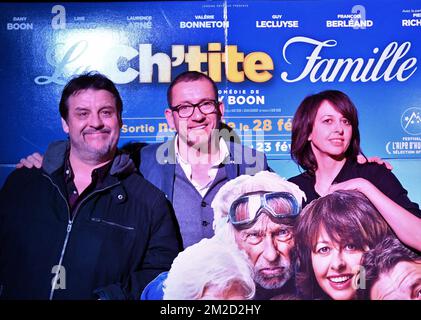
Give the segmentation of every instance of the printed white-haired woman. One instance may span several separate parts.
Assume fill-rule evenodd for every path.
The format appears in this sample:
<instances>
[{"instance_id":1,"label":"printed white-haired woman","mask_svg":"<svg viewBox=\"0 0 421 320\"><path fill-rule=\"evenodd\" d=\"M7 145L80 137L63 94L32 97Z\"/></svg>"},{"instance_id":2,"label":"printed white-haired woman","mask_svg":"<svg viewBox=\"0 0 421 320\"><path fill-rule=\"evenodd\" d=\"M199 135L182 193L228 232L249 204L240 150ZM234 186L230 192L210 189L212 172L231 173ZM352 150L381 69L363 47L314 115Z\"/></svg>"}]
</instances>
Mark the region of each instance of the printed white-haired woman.
<instances>
[{"instance_id":1,"label":"printed white-haired woman","mask_svg":"<svg viewBox=\"0 0 421 320\"><path fill-rule=\"evenodd\" d=\"M252 274L252 269L245 254L231 243L223 242L214 237L210 239L204 239L180 252L173 262L167 278L163 284L164 300L245 300L253 298L255 291L255 286Z\"/></svg>"}]
</instances>

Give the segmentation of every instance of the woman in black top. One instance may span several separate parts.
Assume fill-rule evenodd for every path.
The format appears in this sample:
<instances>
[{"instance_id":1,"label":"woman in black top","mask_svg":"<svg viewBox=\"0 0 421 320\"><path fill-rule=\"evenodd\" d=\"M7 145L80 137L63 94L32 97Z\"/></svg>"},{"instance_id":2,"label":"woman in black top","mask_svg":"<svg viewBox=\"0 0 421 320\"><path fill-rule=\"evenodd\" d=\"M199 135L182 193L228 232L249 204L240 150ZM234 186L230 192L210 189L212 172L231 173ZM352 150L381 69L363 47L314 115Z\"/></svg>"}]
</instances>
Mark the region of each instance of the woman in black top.
<instances>
[{"instance_id":1,"label":"woman in black top","mask_svg":"<svg viewBox=\"0 0 421 320\"><path fill-rule=\"evenodd\" d=\"M357 111L354 105L347 95L340 91L328 90L307 97L303 100L296 112L293 120L291 153L294 160L307 171L289 180L298 185L306 194L308 203L315 199L338 190L357 190L365 195L382 215L403 243L421 251L421 212L418 205L410 201L405 190L395 176L383 166L371 163L358 164L356 160L357 155L361 153Z\"/></svg>"}]
</instances>

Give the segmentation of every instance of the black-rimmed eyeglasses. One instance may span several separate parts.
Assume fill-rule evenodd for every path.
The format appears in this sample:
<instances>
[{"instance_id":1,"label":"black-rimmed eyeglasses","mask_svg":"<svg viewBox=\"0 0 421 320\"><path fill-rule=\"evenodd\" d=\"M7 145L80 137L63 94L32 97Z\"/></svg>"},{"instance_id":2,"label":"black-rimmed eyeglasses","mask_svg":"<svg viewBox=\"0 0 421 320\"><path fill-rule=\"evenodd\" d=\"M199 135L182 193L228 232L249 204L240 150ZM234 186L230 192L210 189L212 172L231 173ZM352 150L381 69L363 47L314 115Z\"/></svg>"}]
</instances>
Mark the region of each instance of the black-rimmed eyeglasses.
<instances>
[{"instance_id":1,"label":"black-rimmed eyeglasses","mask_svg":"<svg viewBox=\"0 0 421 320\"><path fill-rule=\"evenodd\" d=\"M184 103L174 106L169 106L169 109L178 113L181 118L187 118L191 116L194 112L194 109L197 107L204 114L210 114L216 111L219 104L220 103L216 100L205 100L195 104L189 103Z\"/></svg>"}]
</instances>

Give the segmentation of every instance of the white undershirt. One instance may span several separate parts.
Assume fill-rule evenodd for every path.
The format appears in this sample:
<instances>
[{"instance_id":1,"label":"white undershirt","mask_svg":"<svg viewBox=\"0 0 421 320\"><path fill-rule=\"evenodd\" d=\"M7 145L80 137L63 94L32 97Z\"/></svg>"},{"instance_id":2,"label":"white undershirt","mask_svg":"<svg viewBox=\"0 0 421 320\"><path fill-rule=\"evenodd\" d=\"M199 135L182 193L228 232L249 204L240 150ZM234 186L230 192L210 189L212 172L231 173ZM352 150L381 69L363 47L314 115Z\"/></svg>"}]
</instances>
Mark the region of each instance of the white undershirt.
<instances>
[{"instance_id":1,"label":"white undershirt","mask_svg":"<svg viewBox=\"0 0 421 320\"><path fill-rule=\"evenodd\" d=\"M179 163L186 176L191 183L201 195L203 197L207 192L209 188L213 182L217 174L220 165L225 159L229 154L228 148L226 143L222 137L219 141L219 156L216 162L212 164L212 165L208 170L208 175L210 180L207 184L202 186L200 185L192 179L192 168L190 164L185 160L183 158L179 152L178 143L178 134L174 140L175 145L174 147L177 163Z\"/></svg>"}]
</instances>

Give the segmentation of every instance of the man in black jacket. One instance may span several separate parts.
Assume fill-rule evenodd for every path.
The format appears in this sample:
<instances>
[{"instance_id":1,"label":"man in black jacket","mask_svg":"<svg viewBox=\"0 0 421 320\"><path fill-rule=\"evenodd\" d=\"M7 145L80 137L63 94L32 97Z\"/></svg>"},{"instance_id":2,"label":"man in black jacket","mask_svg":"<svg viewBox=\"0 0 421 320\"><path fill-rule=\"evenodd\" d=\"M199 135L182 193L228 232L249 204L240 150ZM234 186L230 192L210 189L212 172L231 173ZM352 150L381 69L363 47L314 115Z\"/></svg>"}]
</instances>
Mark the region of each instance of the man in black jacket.
<instances>
[{"instance_id":1,"label":"man in black jacket","mask_svg":"<svg viewBox=\"0 0 421 320\"><path fill-rule=\"evenodd\" d=\"M138 299L144 286L161 272L169 269L173 260L178 253L180 245L171 204L166 199L163 193L141 177L128 155L121 153L117 148L121 125L122 101L116 88L110 80L96 72L73 78L64 88L60 103L63 130L69 135L69 144L52 144L46 152L42 168L17 170L9 176L0 194L0 299Z\"/></svg>"}]
</instances>

